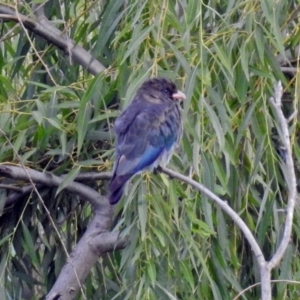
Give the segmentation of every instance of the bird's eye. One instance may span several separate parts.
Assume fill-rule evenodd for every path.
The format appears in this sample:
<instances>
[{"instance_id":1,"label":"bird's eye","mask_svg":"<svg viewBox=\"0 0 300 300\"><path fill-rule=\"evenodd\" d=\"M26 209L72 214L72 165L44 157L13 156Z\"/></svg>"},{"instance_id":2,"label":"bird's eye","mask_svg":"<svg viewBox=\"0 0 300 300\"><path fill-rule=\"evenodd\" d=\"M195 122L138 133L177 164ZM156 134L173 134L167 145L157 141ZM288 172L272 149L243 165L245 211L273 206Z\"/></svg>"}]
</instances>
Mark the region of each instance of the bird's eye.
<instances>
[{"instance_id":1,"label":"bird's eye","mask_svg":"<svg viewBox=\"0 0 300 300\"><path fill-rule=\"evenodd\" d=\"M169 89L165 88L164 90L163 88L163 93L167 94L171 93L169 91Z\"/></svg>"}]
</instances>

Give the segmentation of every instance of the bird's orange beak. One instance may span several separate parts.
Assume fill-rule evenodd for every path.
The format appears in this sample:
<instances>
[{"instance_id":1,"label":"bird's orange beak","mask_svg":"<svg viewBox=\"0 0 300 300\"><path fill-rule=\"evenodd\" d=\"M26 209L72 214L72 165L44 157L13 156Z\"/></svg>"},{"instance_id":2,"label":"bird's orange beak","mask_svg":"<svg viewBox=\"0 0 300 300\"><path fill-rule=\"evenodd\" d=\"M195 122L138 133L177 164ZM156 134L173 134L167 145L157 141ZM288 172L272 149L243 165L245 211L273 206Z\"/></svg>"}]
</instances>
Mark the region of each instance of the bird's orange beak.
<instances>
[{"instance_id":1,"label":"bird's orange beak","mask_svg":"<svg viewBox=\"0 0 300 300\"><path fill-rule=\"evenodd\" d=\"M171 96L175 99L181 100L185 100L186 98L185 94L183 92L179 91L178 91Z\"/></svg>"}]
</instances>

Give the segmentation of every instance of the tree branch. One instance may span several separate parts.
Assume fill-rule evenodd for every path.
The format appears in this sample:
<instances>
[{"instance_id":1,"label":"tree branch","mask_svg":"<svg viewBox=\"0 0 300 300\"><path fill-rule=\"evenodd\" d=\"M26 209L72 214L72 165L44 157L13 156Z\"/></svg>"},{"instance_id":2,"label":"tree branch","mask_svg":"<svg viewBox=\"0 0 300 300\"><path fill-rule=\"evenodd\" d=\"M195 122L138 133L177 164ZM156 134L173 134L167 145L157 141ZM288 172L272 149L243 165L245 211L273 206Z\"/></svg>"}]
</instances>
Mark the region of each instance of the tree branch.
<instances>
[{"instance_id":1,"label":"tree branch","mask_svg":"<svg viewBox=\"0 0 300 300\"><path fill-rule=\"evenodd\" d=\"M8 164L0 165L0 175L1 175L18 180L30 181L27 174L28 173L31 179L34 183L38 183L50 187L57 187L62 183L64 179L63 177L59 177L49 173L44 173L34 170L27 168L26 171L21 167L9 165ZM109 203L107 199L101 195L91 188L83 184L76 182L71 182L65 189L80 196L88 201L93 205L95 209L103 209L107 207Z\"/></svg>"},{"instance_id":2,"label":"tree branch","mask_svg":"<svg viewBox=\"0 0 300 300\"><path fill-rule=\"evenodd\" d=\"M290 239L292 230L294 209L295 205L295 200L297 196L297 189L296 178L293 159L288 126L288 123L283 114L281 107L282 104L281 99L283 93L282 88L281 81L274 85L274 97L270 97L270 102L274 109L276 113L280 128L279 133L284 147L286 151L285 158L285 165L283 165L283 172L289 193L286 211L286 217L285 226L282 239L277 250L272 258L268 263L267 266L270 270L277 266L282 258L288 246Z\"/></svg>"},{"instance_id":3,"label":"tree branch","mask_svg":"<svg viewBox=\"0 0 300 300\"><path fill-rule=\"evenodd\" d=\"M282 239L278 248L271 260L267 262L258 244L248 227L235 211L229 206L227 202L221 199L205 187L188 177L166 168L160 167L160 171L174 178L179 179L195 188L205 195L210 199L216 203L228 214L241 230L244 234L250 245L256 257L260 269L261 287L261 300L271 300L272 296L271 289L271 270L278 265L286 250L290 239L292 229L295 200L297 196L296 179L293 160L288 127L288 123L283 114L281 107L282 88L281 81L274 85L274 97L270 98L270 102L275 110L279 123L279 133L286 151L286 164L283 171L289 192L285 226Z\"/></svg>"},{"instance_id":4,"label":"tree branch","mask_svg":"<svg viewBox=\"0 0 300 300\"><path fill-rule=\"evenodd\" d=\"M292 51L289 49L285 51L284 55L281 54L277 55L276 59L279 64L282 65L287 64L291 64L296 61L297 61L300 53L300 48L299 46L295 46L297 47L293 48L293 51Z\"/></svg>"},{"instance_id":5,"label":"tree branch","mask_svg":"<svg viewBox=\"0 0 300 300\"><path fill-rule=\"evenodd\" d=\"M215 202L220 208L226 212L237 225L241 230L243 232L251 247L259 264L265 263L265 259L263 254L256 240L251 232L248 227L241 218L228 204L228 203L220 198L204 186L190 178L186 176L164 167L160 167L159 170L164 173L174 178L176 178L188 184L196 189L205 195L211 200Z\"/></svg>"},{"instance_id":6,"label":"tree branch","mask_svg":"<svg viewBox=\"0 0 300 300\"><path fill-rule=\"evenodd\" d=\"M45 16L42 11L42 6L38 7L37 13L38 21L35 21L21 14L10 7L4 5L0 5L0 19L6 20L10 20L16 22L22 23L25 28L39 36L43 38L60 49L74 61L78 63L90 73L96 75L102 72L106 69L103 65L88 52L84 48L77 44L71 39L65 35L58 29L54 26L51 23Z\"/></svg>"},{"instance_id":7,"label":"tree branch","mask_svg":"<svg viewBox=\"0 0 300 300\"><path fill-rule=\"evenodd\" d=\"M7 196L5 203L5 208L9 208L8 207L13 205L23 198L23 196L33 191L33 186L30 184L26 186L21 186L23 187L17 186L4 184L0 184L0 189L12 190L16 192L14 192ZM74 179L74 181L79 182L89 181L102 180L109 180L111 177L111 172L88 172L80 174ZM37 189L41 188L44 184L38 184L40 185L36 185ZM60 177L58 178L64 178L62 177L64 176Z\"/></svg>"},{"instance_id":8,"label":"tree branch","mask_svg":"<svg viewBox=\"0 0 300 300\"><path fill-rule=\"evenodd\" d=\"M66 264L62 270L54 285L46 298L48 300L60 299L69 300L74 299L83 282L84 282L92 267L96 262L100 256L107 252L122 249L127 245L127 237L120 238L118 232L110 232L113 219L113 209L105 197L102 196L92 189L78 182L71 182L65 189L70 191L89 201L94 207L94 216L88 228L70 255ZM42 184L50 187L54 186L57 187L63 180L63 178L50 174L37 171L30 169L25 170L21 167L9 165L0 165L0 175L18 180L30 181L29 176L32 182Z\"/></svg>"},{"instance_id":9,"label":"tree branch","mask_svg":"<svg viewBox=\"0 0 300 300\"><path fill-rule=\"evenodd\" d=\"M17 190L9 195L7 197L5 201L5 209L15 204L25 196L23 195L25 195L33 191L33 186L31 185L26 185L28 186L18 187L18 190ZM4 189L11 189L9 188L5 188L2 184L0 188ZM40 186L36 186L37 190Z\"/></svg>"},{"instance_id":10,"label":"tree branch","mask_svg":"<svg viewBox=\"0 0 300 300\"><path fill-rule=\"evenodd\" d=\"M76 176L75 181L79 181L100 180L110 180L112 176L112 173L110 172L86 172L84 173L78 174L78 176Z\"/></svg>"},{"instance_id":11,"label":"tree branch","mask_svg":"<svg viewBox=\"0 0 300 300\"><path fill-rule=\"evenodd\" d=\"M69 300L74 299L82 284L90 272L90 271L100 256L107 252L125 248L127 242L127 238L121 238L118 236L118 232L108 232L105 230L110 230L112 219L112 213L104 214L100 211L97 211L94 217L84 235L79 242L76 247L72 252L70 258L64 267L51 290L46 297L46 300L53 300L58 299Z\"/></svg>"},{"instance_id":12,"label":"tree branch","mask_svg":"<svg viewBox=\"0 0 300 300\"><path fill-rule=\"evenodd\" d=\"M280 67L280 69L281 69L283 73L288 73L292 75L298 74L296 73L300 71L295 67Z\"/></svg>"},{"instance_id":13,"label":"tree branch","mask_svg":"<svg viewBox=\"0 0 300 300\"><path fill-rule=\"evenodd\" d=\"M23 187L21 187L9 184L0 184L0 189L12 190L19 193L23 193Z\"/></svg>"}]
</instances>

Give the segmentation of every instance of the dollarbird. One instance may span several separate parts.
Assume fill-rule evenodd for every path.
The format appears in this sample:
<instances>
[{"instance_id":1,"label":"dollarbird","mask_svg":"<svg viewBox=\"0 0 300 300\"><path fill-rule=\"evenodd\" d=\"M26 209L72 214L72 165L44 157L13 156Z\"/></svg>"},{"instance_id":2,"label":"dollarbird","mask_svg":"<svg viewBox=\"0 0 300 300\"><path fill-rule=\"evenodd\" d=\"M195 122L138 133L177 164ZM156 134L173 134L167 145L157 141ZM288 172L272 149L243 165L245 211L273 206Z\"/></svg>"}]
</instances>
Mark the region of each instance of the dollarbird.
<instances>
[{"instance_id":1,"label":"dollarbird","mask_svg":"<svg viewBox=\"0 0 300 300\"><path fill-rule=\"evenodd\" d=\"M114 128L116 136L116 142L115 159L112 178L109 185L109 200L112 205L117 203L122 196L124 187L126 183L130 178L144 170L152 170L159 166L165 166L170 160L173 150L180 140L182 133L182 119L180 105L180 101L186 98L185 96L170 79L157 77L145 81L138 89L131 103L120 115L116 120Z\"/></svg>"}]
</instances>

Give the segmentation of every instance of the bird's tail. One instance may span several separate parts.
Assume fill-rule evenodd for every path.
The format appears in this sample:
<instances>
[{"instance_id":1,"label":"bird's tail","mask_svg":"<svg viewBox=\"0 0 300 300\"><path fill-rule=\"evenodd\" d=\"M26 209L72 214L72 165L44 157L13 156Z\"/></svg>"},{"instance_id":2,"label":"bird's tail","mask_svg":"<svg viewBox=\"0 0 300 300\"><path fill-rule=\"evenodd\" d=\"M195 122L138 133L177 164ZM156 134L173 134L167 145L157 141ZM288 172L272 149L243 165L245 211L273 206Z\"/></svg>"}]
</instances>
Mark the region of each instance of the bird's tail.
<instances>
[{"instance_id":1,"label":"bird's tail","mask_svg":"<svg viewBox=\"0 0 300 300\"><path fill-rule=\"evenodd\" d=\"M126 183L129 179L132 176L130 175L123 175L121 176L114 176L111 181L109 185L109 196L108 196L110 204L113 205L117 203L120 199L121 198L123 193L124 187Z\"/></svg>"}]
</instances>

